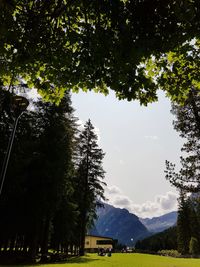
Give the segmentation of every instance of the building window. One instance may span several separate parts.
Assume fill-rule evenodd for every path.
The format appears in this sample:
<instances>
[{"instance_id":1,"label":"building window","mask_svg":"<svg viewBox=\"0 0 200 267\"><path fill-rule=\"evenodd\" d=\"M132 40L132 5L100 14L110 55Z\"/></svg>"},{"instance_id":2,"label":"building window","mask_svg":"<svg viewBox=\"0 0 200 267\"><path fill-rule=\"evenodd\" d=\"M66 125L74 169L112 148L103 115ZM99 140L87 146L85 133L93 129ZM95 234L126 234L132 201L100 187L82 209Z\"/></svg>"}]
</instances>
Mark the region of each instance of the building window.
<instances>
[{"instance_id":1,"label":"building window","mask_svg":"<svg viewBox=\"0 0 200 267\"><path fill-rule=\"evenodd\" d=\"M111 240L96 240L96 244L99 245L112 245L113 243L113 241Z\"/></svg>"}]
</instances>

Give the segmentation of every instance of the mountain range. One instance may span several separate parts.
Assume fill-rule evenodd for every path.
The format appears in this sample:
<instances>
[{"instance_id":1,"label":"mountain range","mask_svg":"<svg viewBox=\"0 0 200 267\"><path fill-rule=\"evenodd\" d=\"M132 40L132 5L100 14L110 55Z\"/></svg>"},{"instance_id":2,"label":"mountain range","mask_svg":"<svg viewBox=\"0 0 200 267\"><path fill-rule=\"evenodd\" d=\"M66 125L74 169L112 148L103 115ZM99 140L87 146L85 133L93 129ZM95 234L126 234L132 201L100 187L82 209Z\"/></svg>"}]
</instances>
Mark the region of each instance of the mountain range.
<instances>
[{"instance_id":1,"label":"mountain range","mask_svg":"<svg viewBox=\"0 0 200 267\"><path fill-rule=\"evenodd\" d=\"M140 220L142 223L150 232L155 233L161 232L173 226L175 226L177 219L177 212L175 211L168 213L158 217L154 217L150 219L151 218L140 218Z\"/></svg>"},{"instance_id":2,"label":"mountain range","mask_svg":"<svg viewBox=\"0 0 200 267\"><path fill-rule=\"evenodd\" d=\"M150 219L148 218L142 219L135 215L131 213L126 209L117 208L111 205L104 203L104 208L97 208L97 218L94 224L94 226L89 232L90 234L111 237L118 240L118 244L119 243L129 246L133 246L137 240L145 239L143 238L150 236L155 233L162 231L176 224L177 212L172 212L159 217L157 217Z\"/></svg>"}]
</instances>

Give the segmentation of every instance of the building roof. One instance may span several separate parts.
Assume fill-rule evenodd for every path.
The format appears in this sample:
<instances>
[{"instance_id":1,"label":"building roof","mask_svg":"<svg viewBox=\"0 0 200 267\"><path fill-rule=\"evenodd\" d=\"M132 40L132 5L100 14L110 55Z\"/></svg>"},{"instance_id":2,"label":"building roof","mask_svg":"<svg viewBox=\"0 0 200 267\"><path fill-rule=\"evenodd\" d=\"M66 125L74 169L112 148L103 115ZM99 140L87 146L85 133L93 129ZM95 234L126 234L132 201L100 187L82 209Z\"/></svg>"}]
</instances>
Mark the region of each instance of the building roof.
<instances>
[{"instance_id":1,"label":"building roof","mask_svg":"<svg viewBox=\"0 0 200 267\"><path fill-rule=\"evenodd\" d=\"M90 236L90 237L103 238L114 240L113 239L112 237L101 236L95 235L85 235L89 237Z\"/></svg>"}]
</instances>

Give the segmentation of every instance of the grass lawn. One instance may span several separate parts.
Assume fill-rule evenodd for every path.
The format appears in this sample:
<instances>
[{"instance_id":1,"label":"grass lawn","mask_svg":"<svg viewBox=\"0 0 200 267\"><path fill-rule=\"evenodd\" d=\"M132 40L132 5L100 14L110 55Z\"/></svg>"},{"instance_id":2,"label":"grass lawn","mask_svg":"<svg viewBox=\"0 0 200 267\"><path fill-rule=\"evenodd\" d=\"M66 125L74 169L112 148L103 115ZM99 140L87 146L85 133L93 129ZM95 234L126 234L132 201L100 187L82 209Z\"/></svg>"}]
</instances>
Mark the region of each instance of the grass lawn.
<instances>
[{"instance_id":1,"label":"grass lawn","mask_svg":"<svg viewBox=\"0 0 200 267\"><path fill-rule=\"evenodd\" d=\"M151 255L141 254L112 254L112 257L102 257L95 254L89 254L86 256L78 258L74 258L65 263L34 265L26 265L26 267L36 266L47 267L79 267L200 267L200 259L182 259ZM21 264L16 267L23 267ZM15 267L13 265L9 267ZM1 267L4 265L0 265Z\"/></svg>"}]
</instances>

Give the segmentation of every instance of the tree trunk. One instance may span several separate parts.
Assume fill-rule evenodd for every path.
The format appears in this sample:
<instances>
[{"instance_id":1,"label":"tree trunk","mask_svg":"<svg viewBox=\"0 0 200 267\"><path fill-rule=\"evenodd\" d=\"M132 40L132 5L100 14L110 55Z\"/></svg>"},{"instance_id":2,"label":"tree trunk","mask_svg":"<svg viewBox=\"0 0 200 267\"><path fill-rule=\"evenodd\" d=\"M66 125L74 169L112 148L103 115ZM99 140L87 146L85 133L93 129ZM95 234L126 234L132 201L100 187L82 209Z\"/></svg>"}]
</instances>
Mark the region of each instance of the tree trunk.
<instances>
[{"instance_id":1,"label":"tree trunk","mask_svg":"<svg viewBox=\"0 0 200 267\"><path fill-rule=\"evenodd\" d=\"M67 242L65 245L65 251L67 257L68 255L68 250L69 244Z\"/></svg>"},{"instance_id":2,"label":"tree trunk","mask_svg":"<svg viewBox=\"0 0 200 267\"><path fill-rule=\"evenodd\" d=\"M28 242L29 244L27 235L24 236L23 245L23 252L27 252L28 248Z\"/></svg>"},{"instance_id":3,"label":"tree trunk","mask_svg":"<svg viewBox=\"0 0 200 267\"><path fill-rule=\"evenodd\" d=\"M48 216L45 221L43 234L43 238L42 242L41 249L42 256L41 261L46 261L47 259L48 247L49 235L50 219Z\"/></svg>"},{"instance_id":4,"label":"tree trunk","mask_svg":"<svg viewBox=\"0 0 200 267\"><path fill-rule=\"evenodd\" d=\"M29 248L29 252L31 259L35 259L38 249L38 236L39 235L35 234L32 239L32 241Z\"/></svg>"},{"instance_id":5,"label":"tree trunk","mask_svg":"<svg viewBox=\"0 0 200 267\"><path fill-rule=\"evenodd\" d=\"M86 225L86 211L84 210L82 215L81 217L81 221L80 236L80 245L79 254L80 256L84 256L85 254L85 241Z\"/></svg>"},{"instance_id":6,"label":"tree trunk","mask_svg":"<svg viewBox=\"0 0 200 267\"><path fill-rule=\"evenodd\" d=\"M39 225L38 221L35 221L35 225L33 224L34 226L32 230L32 231L31 235L29 239L30 243L29 248L29 252L31 259L35 259L36 256L38 251L39 243L38 245L39 235Z\"/></svg>"},{"instance_id":7,"label":"tree trunk","mask_svg":"<svg viewBox=\"0 0 200 267\"><path fill-rule=\"evenodd\" d=\"M7 251L8 245L8 239L6 239L4 243L4 251Z\"/></svg>"},{"instance_id":8,"label":"tree trunk","mask_svg":"<svg viewBox=\"0 0 200 267\"><path fill-rule=\"evenodd\" d=\"M14 250L15 242L16 240L14 236L13 236L10 241L9 251L13 251Z\"/></svg>"},{"instance_id":9,"label":"tree trunk","mask_svg":"<svg viewBox=\"0 0 200 267\"><path fill-rule=\"evenodd\" d=\"M41 252L42 254L46 254L48 252L48 248L49 234L50 221L49 216L45 221L44 229L43 234L43 238L41 248Z\"/></svg>"}]
</instances>

